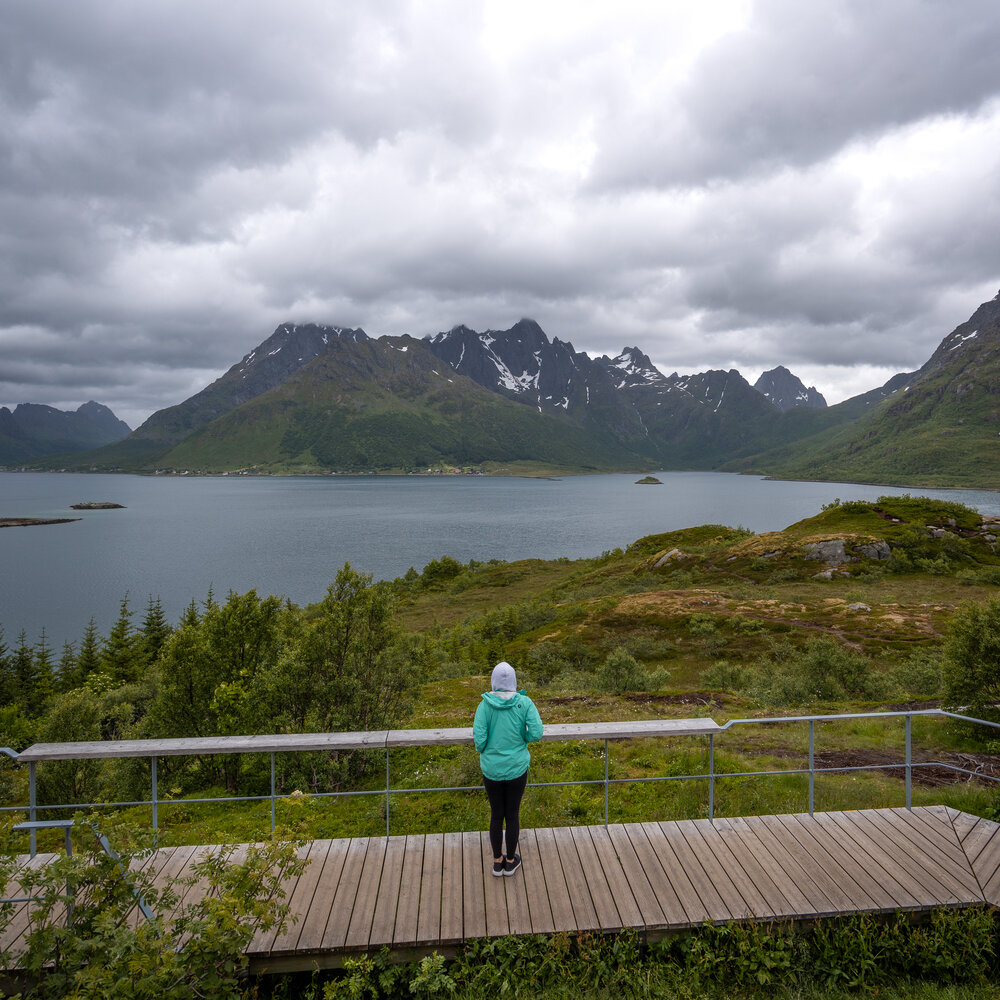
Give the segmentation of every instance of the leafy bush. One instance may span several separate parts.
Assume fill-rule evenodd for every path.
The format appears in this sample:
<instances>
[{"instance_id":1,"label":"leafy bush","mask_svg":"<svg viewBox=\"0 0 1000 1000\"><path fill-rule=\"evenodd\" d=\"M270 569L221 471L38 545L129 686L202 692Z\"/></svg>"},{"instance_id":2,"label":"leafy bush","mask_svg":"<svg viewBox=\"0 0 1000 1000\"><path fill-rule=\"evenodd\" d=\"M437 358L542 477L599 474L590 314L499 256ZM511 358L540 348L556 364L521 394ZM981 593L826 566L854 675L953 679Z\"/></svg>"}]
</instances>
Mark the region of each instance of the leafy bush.
<instances>
[{"instance_id":1,"label":"leafy bush","mask_svg":"<svg viewBox=\"0 0 1000 1000\"><path fill-rule=\"evenodd\" d=\"M642 690L646 681L646 672L634 657L625 649L619 647L609 653L598 673L598 680L602 688L608 691L619 693Z\"/></svg>"},{"instance_id":2,"label":"leafy bush","mask_svg":"<svg viewBox=\"0 0 1000 1000\"><path fill-rule=\"evenodd\" d=\"M1000 597L981 604L971 603L964 606L952 617L945 647L945 700L951 707L968 709L969 713L988 719L995 719L999 715L996 705L1000 698Z\"/></svg>"},{"instance_id":3,"label":"leafy bush","mask_svg":"<svg viewBox=\"0 0 1000 1000\"><path fill-rule=\"evenodd\" d=\"M109 828L109 820L103 820L105 832L117 844L128 843L116 860L96 847L72 858L61 855L46 865L21 870L19 878L25 894L36 897L21 966L27 979L24 1000L44 1000L60 997L116 1000L125 995L136 1000L183 1000L190 997L231 998L239 996L238 982L246 949L257 930L281 930L289 917L280 882L302 872L305 862L297 858L294 845L282 841L251 845L238 863L231 848L222 849L196 864L187 879L161 888L154 883L154 871L140 864L152 849L130 834L124 826ZM153 920L128 920L135 906L138 893L154 913ZM201 881L205 893L176 909L181 893ZM81 840L95 842L89 830L83 830ZM72 917L67 921L66 909L72 905Z\"/></svg>"},{"instance_id":4,"label":"leafy bush","mask_svg":"<svg viewBox=\"0 0 1000 1000\"><path fill-rule=\"evenodd\" d=\"M911 695L932 697L940 693L942 682L942 657L936 652L916 651L889 670L889 677L892 687Z\"/></svg>"}]
</instances>

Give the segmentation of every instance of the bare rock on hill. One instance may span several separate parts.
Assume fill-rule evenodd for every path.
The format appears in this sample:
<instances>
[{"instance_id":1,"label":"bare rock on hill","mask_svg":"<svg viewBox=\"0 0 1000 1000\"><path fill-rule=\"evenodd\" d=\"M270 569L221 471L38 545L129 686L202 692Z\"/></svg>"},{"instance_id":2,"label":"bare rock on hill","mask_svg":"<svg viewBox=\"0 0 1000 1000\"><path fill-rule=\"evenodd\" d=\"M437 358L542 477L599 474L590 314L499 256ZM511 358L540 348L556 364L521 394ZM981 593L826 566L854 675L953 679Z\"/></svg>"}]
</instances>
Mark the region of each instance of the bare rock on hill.
<instances>
[{"instance_id":1,"label":"bare rock on hill","mask_svg":"<svg viewBox=\"0 0 1000 1000\"><path fill-rule=\"evenodd\" d=\"M883 561L889 559L891 555L891 551L888 543L883 540L859 545L858 550L862 556L871 559Z\"/></svg>"},{"instance_id":2,"label":"bare rock on hill","mask_svg":"<svg viewBox=\"0 0 1000 1000\"><path fill-rule=\"evenodd\" d=\"M837 566L857 560L847 554L845 540L841 538L835 538L822 541L807 543L804 547L805 552L804 559L812 561L819 561L832 566Z\"/></svg>"}]
</instances>

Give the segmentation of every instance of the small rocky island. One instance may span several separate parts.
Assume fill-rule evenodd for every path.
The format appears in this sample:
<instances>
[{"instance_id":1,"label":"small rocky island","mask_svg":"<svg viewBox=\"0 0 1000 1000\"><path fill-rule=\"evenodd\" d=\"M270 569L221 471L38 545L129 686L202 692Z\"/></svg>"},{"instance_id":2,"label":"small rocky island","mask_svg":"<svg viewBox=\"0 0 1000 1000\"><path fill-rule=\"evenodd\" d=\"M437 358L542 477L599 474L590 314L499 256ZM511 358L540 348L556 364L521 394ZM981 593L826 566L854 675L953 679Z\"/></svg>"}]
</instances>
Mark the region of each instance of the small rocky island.
<instances>
[{"instance_id":1,"label":"small rocky island","mask_svg":"<svg viewBox=\"0 0 1000 1000\"><path fill-rule=\"evenodd\" d=\"M105 501L101 502L90 501L70 505L70 509L77 510L93 510L116 509L125 509L123 505L117 503Z\"/></svg>"},{"instance_id":2,"label":"small rocky island","mask_svg":"<svg viewBox=\"0 0 1000 1000\"><path fill-rule=\"evenodd\" d=\"M637 485L662 485L662 481L661 481L655 477L647 475L634 483Z\"/></svg>"},{"instance_id":3,"label":"small rocky island","mask_svg":"<svg viewBox=\"0 0 1000 1000\"><path fill-rule=\"evenodd\" d=\"M69 523L81 520L80 518L52 518L48 519L25 517L0 517L0 528L18 526L30 526Z\"/></svg>"}]
</instances>

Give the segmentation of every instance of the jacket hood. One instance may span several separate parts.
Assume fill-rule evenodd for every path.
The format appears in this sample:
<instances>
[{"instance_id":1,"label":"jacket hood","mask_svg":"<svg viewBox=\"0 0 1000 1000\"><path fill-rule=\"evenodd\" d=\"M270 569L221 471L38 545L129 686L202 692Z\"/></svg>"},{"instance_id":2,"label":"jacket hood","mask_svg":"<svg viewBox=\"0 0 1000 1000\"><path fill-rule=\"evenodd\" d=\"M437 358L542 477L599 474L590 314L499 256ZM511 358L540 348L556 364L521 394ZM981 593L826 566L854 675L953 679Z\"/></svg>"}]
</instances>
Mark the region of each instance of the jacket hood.
<instances>
[{"instance_id":1,"label":"jacket hood","mask_svg":"<svg viewBox=\"0 0 1000 1000\"><path fill-rule=\"evenodd\" d=\"M507 698L499 697L497 692L490 691L482 694L482 699L493 708L500 710L506 710L516 705L520 702L521 698L526 692L522 690L514 693L511 697Z\"/></svg>"}]
</instances>

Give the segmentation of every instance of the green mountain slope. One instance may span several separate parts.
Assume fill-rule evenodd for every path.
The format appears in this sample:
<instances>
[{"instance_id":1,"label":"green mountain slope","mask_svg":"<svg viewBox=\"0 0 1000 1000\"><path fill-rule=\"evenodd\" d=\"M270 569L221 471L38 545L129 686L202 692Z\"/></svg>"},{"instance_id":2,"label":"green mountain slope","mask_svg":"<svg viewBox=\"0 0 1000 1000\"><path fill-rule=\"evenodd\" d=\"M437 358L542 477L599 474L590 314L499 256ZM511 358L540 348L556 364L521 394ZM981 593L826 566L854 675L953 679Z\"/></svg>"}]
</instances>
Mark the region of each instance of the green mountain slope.
<instances>
[{"instance_id":1,"label":"green mountain slope","mask_svg":"<svg viewBox=\"0 0 1000 1000\"><path fill-rule=\"evenodd\" d=\"M456 373L428 351L423 342L405 337L355 342L331 341L324 353L274 388L215 420L157 459L159 467L220 471L253 468L272 471L359 471L422 468L441 464L463 466L492 462L534 461L548 465L599 469L646 464L637 456L610 443L602 443L579 428L499 396Z\"/></svg>"},{"instance_id":2,"label":"green mountain slope","mask_svg":"<svg viewBox=\"0 0 1000 1000\"><path fill-rule=\"evenodd\" d=\"M931 486L959 486L1000 487L1000 296L978 308L974 315L944 339L927 363L869 412L845 426L830 429L730 466L790 478L840 480Z\"/></svg>"}]
</instances>

